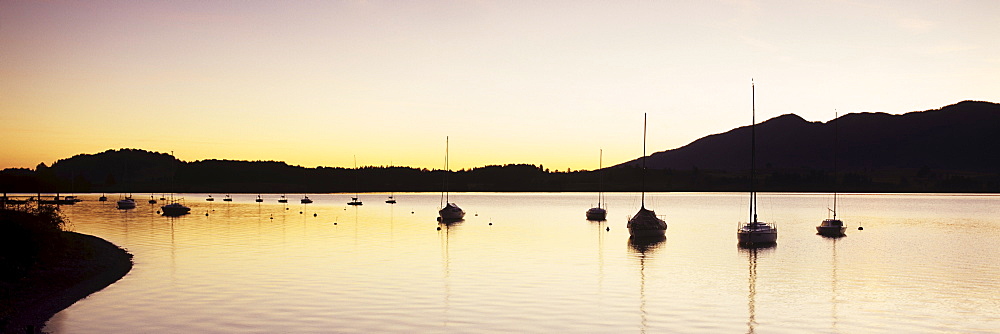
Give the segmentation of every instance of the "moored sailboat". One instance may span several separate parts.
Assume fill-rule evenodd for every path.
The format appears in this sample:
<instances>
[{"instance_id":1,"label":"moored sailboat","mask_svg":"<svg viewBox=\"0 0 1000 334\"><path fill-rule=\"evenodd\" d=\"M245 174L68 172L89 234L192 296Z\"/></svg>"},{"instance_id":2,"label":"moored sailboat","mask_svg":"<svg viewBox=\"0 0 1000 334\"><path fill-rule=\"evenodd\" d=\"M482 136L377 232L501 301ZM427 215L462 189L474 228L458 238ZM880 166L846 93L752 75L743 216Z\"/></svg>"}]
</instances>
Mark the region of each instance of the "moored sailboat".
<instances>
[{"instance_id":1,"label":"moored sailboat","mask_svg":"<svg viewBox=\"0 0 1000 334\"><path fill-rule=\"evenodd\" d=\"M607 210L602 206L603 196L603 171L601 170L603 167L603 150L600 150L599 161L599 166L598 173L600 173L600 180L598 196L598 202L596 207L591 208L586 211L586 216L587 220L594 221L602 221L606 220Z\"/></svg>"},{"instance_id":2,"label":"moored sailboat","mask_svg":"<svg viewBox=\"0 0 1000 334\"><path fill-rule=\"evenodd\" d=\"M633 216L629 218L627 226L631 237L636 238L640 238L663 237L667 228L667 223L662 219L657 216L653 210L646 209L644 205L645 183L645 173L646 167L645 163L646 157L646 116L644 113L643 145L641 195L641 206L638 212Z\"/></svg>"},{"instance_id":3,"label":"moored sailboat","mask_svg":"<svg viewBox=\"0 0 1000 334\"><path fill-rule=\"evenodd\" d=\"M458 205L449 201L448 177L450 173L449 158L449 139L446 135L446 151L445 162L444 187L442 196L443 204L442 208L439 211L439 216L438 220L442 222L457 221L464 219L465 213Z\"/></svg>"},{"instance_id":4,"label":"moored sailboat","mask_svg":"<svg viewBox=\"0 0 1000 334\"><path fill-rule=\"evenodd\" d=\"M777 234L777 228L772 224L759 221L757 215L757 204L755 186L755 120L755 103L753 103L753 92L754 86L752 82L752 113L751 136L751 165L750 188L750 220L738 228L737 233L738 241L741 246L748 247L769 246L776 244Z\"/></svg>"},{"instance_id":5,"label":"moored sailboat","mask_svg":"<svg viewBox=\"0 0 1000 334\"><path fill-rule=\"evenodd\" d=\"M839 122L834 124L835 128L834 133L834 150L833 154L834 166L834 181L833 204L833 208L827 210L832 213L832 218L824 219L817 227L816 225L817 234L829 237L841 237L845 235L846 229L843 222L837 218L837 191L836 187L837 179L837 147L839 131ZM835 122L837 117L835 113Z\"/></svg>"}]
</instances>

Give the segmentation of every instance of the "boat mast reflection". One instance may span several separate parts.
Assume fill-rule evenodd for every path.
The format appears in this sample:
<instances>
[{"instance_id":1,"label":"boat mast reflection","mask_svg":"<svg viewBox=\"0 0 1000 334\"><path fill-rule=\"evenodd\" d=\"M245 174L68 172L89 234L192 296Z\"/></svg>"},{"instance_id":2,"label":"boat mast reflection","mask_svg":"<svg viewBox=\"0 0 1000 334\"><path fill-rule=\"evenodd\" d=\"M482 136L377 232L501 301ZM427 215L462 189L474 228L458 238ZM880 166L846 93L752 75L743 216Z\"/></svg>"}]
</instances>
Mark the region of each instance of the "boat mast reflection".
<instances>
[{"instance_id":1,"label":"boat mast reflection","mask_svg":"<svg viewBox=\"0 0 1000 334\"><path fill-rule=\"evenodd\" d=\"M442 276L444 304L443 325L446 326L450 325L450 321L449 317L451 292L450 287L450 266L451 262L450 255L450 240L452 229L458 230L459 224L465 220L459 220L450 222L439 222L437 228L441 247L442 267Z\"/></svg>"},{"instance_id":2,"label":"boat mast reflection","mask_svg":"<svg viewBox=\"0 0 1000 334\"><path fill-rule=\"evenodd\" d=\"M770 253L773 249L773 247L740 247L740 252L747 254L748 266L748 317L747 324L748 328L747 333L755 333L756 327L757 326L755 305L757 272L758 257Z\"/></svg>"},{"instance_id":3,"label":"boat mast reflection","mask_svg":"<svg viewBox=\"0 0 1000 334\"><path fill-rule=\"evenodd\" d=\"M629 237L629 247L633 254L635 254L639 261L640 274L639 289L640 332L645 333L648 326L647 318L645 288L646 282L645 263L648 256L651 260L653 254L663 243L666 239L664 235L640 238Z\"/></svg>"}]
</instances>

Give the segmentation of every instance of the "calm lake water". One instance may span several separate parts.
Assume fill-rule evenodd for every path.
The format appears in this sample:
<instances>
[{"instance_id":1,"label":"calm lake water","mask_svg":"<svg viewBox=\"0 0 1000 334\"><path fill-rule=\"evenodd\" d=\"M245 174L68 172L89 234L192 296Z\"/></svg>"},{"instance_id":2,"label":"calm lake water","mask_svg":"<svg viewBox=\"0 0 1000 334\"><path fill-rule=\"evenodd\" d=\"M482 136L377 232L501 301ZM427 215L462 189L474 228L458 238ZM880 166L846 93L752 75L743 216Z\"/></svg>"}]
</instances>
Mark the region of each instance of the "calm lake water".
<instances>
[{"instance_id":1,"label":"calm lake water","mask_svg":"<svg viewBox=\"0 0 1000 334\"><path fill-rule=\"evenodd\" d=\"M351 194L308 194L315 204L298 204L301 194L289 196L291 204L277 204L278 195L264 194L265 203L255 203L256 194L233 195L234 201L205 201L207 194L182 194L193 214L178 218L160 217L145 195L135 195L140 207L127 211L115 210L116 195L109 195L110 202L97 202L98 195L84 195L85 202L63 208L73 230L107 239L135 254L135 267L124 279L57 314L44 329L55 333L196 332L577 332L759 332L763 333L1000 332L1000 195L840 195L839 215L848 226L847 237L833 239L816 236L814 226L826 217L833 198L825 194L759 194L760 219L779 224L778 245L753 251L737 247L736 227L747 215L747 194L726 193L647 193L646 204L669 222L665 241L631 244L625 224L639 206L639 194L608 194L608 222L588 222L583 213L597 202L593 193L453 193L450 198L468 212L465 222L440 226L436 221L440 194L396 194L397 205L384 204L387 194L362 194L363 207L346 206Z\"/></svg>"}]
</instances>

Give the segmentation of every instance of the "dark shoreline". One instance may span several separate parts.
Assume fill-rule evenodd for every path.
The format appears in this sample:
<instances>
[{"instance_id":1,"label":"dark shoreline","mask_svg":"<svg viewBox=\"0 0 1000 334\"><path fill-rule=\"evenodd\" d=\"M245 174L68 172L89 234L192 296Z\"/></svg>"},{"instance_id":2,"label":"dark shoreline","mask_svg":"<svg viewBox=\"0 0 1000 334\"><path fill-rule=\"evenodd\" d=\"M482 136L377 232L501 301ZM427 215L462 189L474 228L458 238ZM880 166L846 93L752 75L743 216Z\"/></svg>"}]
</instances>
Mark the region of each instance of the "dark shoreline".
<instances>
[{"instance_id":1,"label":"dark shoreline","mask_svg":"<svg viewBox=\"0 0 1000 334\"><path fill-rule=\"evenodd\" d=\"M99 291L123 278L133 268L132 255L123 249L103 239L94 236L72 232L62 232L71 246L58 261L40 266L29 273L27 277L11 286L13 293L6 302L11 314L3 314L4 319L0 319L0 333L21 333L40 332L48 320L54 315L93 293Z\"/></svg>"}]
</instances>

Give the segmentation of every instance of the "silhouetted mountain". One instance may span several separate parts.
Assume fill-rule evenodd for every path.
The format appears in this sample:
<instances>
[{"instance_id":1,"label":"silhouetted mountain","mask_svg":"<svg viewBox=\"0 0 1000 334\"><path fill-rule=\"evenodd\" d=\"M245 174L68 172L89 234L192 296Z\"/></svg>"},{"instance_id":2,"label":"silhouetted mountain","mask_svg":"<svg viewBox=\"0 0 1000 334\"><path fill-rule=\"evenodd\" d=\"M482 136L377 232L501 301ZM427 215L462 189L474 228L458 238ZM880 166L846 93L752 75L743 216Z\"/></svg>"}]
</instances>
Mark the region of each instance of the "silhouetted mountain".
<instances>
[{"instance_id":1,"label":"silhouetted mountain","mask_svg":"<svg viewBox=\"0 0 1000 334\"><path fill-rule=\"evenodd\" d=\"M761 191L924 192L1000 192L1000 156L992 152L1000 146L1000 104L966 101L939 109L896 115L881 113L848 114L826 123L806 121L795 115L783 115L757 124L757 189ZM190 162L180 161L167 154L134 149L120 149L94 154L82 154L57 161L50 167L41 162L35 169L13 168L0 171L0 192L120 192L143 193L193 192L230 193L403 192L433 192L442 190L446 171L405 167L307 168L274 161L207 160ZM730 131L701 138L681 148L654 153L648 157L645 180L647 191L747 191L749 183L750 127L744 126ZM597 191L602 177L605 191L639 191L643 175L637 159L598 171L551 172L540 166L525 164L496 165L449 172L450 191ZM833 173L833 151L837 147L837 172ZM839 126L839 139L834 141L834 126Z\"/></svg>"},{"instance_id":2,"label":"silhouetted mountain","mask_svg":"<svg viewBox=\"0 0 1000 334\"><path fill-rule=\"evenodd\" d=\"M844 172L871 170L928 168L938 170L997 173L1000 169L1000 155L993 152L1000 144L1000 104L985 102L965 101L939 109L895 115L883 113L860 113L848 114L826 123L807 121L796 115L788 114L773 118L757 125L757 166L762 169L779 170L802 169L828 171L834 168L835 127L839 126L839 136L836 142L838 171ZM749 169L751 126L744 126L724 133L707 136L680 148L654 153L647 158L647 168L660 169L738 171ZM619 165L639 166L639 158Z\"/></svg>"}]
</instances>

